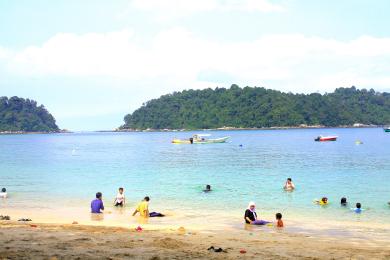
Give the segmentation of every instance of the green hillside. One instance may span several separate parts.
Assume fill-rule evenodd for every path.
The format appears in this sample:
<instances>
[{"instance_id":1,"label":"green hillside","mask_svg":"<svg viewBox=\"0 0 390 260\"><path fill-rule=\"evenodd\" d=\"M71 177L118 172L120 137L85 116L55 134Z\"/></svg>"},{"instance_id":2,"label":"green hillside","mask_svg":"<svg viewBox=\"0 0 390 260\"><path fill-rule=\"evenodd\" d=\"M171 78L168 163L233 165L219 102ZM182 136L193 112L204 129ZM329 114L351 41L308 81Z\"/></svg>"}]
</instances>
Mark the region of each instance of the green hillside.
<instances>
[{"instance_id":1,"label":"green hillside","mask_svg":"<svg viewBox=\"0 0 390 260\"><path fill-rule=\"evenodd\" d=\"M228 89L222 88L198 90L187 90L166 95L149 101L131 114L126 115L124 119L125 123L120 129L198 129L217 128L225 126L249 128L297 126L304 124L329 126L352 125L356 123L381 125L390 123L390 93L376 93L373 89L369 90L363 89L359 90L354 87L348 88L338 88L332 93L321 94L317 93L307 94L293 94L257 87L247 87L241 88L235 84Z\"/></svg>"}]
</instances>

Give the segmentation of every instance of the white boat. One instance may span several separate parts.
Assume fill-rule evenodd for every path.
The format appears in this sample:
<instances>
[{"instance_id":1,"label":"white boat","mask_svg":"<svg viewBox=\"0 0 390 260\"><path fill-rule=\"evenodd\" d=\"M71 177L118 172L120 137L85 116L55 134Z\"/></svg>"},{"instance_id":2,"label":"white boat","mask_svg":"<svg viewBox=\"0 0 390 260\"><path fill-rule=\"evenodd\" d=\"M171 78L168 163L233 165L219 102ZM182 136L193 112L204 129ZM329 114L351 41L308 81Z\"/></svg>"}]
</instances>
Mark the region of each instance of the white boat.
<instances>
[{"instance_id":1,"label":"white boat","mask_svg":"<svg viewBox=\"0 0 390 260\"><path fill-rule=\"evenodd\" d=\"M220 143L224 143L230 138L229 136L220 138L211 139L207 138L211 134L196 134L191 137L192 138L186 139L176 139L176 138L172 140L172 143L179 144L203 144Z\"/></svg>"}]
</instances>

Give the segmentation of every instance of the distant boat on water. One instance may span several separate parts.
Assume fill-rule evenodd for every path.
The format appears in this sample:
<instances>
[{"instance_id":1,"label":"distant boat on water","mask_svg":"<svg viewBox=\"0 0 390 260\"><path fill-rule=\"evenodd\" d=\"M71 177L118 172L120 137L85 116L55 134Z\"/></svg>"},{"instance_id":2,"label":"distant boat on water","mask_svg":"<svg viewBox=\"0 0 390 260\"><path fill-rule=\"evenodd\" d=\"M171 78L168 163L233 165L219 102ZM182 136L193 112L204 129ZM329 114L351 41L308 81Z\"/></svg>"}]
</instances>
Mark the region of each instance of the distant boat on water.
<instances>
[{"instance_id":1,"label":"distant boat on water","mask_svg":"<svg viewBox=\"0 0 390 260\"><path fill-rule=\"evenodd\" d=\"M390 126L386 127L383 129L385 132L390 132Z\"/></svg>"},{"instance_id":2,"label":"distant boat on water","mask_svg":"<svg viewBox=\"0 0 390 260\"><path fill-rule=\"evenodd\" d=\"M191 137L192 138L186 139L174 139L173 138L172 143L177 144L203 144L220 143L224 143L231 137L225 137L213 139L206 138L211 135L209 134L196 134Z\"/></svg>"},{"instance_id":3,"label":"distant boat on water","mask_svg":"<svg viewBox=\"0 0 390 260\"><path fill-rule=\"evenodd\" d=\"M339 136L321 136L321 135L319 136L313 140L322 142L325 141L336 141L338 137Z\"/></svg>"}]
</instances>

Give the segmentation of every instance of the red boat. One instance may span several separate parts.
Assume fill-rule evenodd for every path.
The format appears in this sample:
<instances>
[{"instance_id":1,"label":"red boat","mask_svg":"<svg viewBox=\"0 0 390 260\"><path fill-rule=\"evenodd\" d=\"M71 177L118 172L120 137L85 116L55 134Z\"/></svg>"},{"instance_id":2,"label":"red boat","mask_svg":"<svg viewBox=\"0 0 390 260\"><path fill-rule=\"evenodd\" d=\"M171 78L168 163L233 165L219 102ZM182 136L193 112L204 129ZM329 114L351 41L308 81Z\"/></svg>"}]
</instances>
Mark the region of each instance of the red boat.
<instances>
[{"instance_id":1,"label":"red boat","mask_svg":"<svg viewBox=\"0 0 390 260\"><path fill-rule=\"evenodd\" d=\"M318 137L313 140L317 141L336 141L338 136L318 136Z\"/></svg>"}]
</instances>

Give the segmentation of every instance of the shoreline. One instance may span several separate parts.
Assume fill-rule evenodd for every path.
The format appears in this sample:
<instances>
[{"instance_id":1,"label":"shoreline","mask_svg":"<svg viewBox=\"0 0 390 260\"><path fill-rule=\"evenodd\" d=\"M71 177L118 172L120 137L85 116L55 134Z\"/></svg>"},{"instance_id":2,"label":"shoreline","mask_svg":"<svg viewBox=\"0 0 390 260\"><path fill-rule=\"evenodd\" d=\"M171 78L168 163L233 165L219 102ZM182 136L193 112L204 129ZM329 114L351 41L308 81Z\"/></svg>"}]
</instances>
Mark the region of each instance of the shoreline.
<instances>
[{"instance_id":1,"label":"shoreline","mask_svg":"<svg viewBox=\"0 0 390 260\"><path fill-rule=\"evenodd\" d=\"M66 130L59 130L61 131L44 132L39 131L35 132L23 131L0 131L0 135L27 135L36 134L40 135L47 134L53 134L70 133L74 133L74 132Z\"/></svg>"},{"instance_id":2,"label":"shoreline","mask_svg":"<svg viewBox=\"0 0 390 260\"><path fill-rule=\"evenodd\" d=\"M349 125L333 126L335 127L325 126L320 125L318 126L295 126L277 127L247 128L225 127L221 128L199 129L142 129L126 129L104 130L98 130L92 132L181 132L204 131L235 131L252 130L256 131L257 130L285 130L308 129L344 129L353 128L351 129L358 128L383 128L383 125L361 125L357 126Z\"/></svg>"},{"instance_id":3,"label":"shoreline","mask_svg":"<svg viewBox=\"0 0 390 260\"><path fill-rule=\"evenodd\" d=\"M331 237L320 237L289 233L282 230L275 230L271 232L254 232L250 230L236 231L196 231L175 226L169 227L163 230L154 230L146 227L138 233L134 227L114 227L71 224L19 223L11 221L0 221L0 257L7 259L33 258L60 259L92 259L96 258L119 259L127 258L146 259L159 259L163 258L172 259L194 258L201 259L235 259L245 257L267 259L298 259L302 258L319 259L373 259L387 259L390 255L390 247L388 242L357 241L353 239L347 240ZM206 249L212 246L216 248L221 247L225 252L215 252Z\"/></svg>"}]
</instances>

